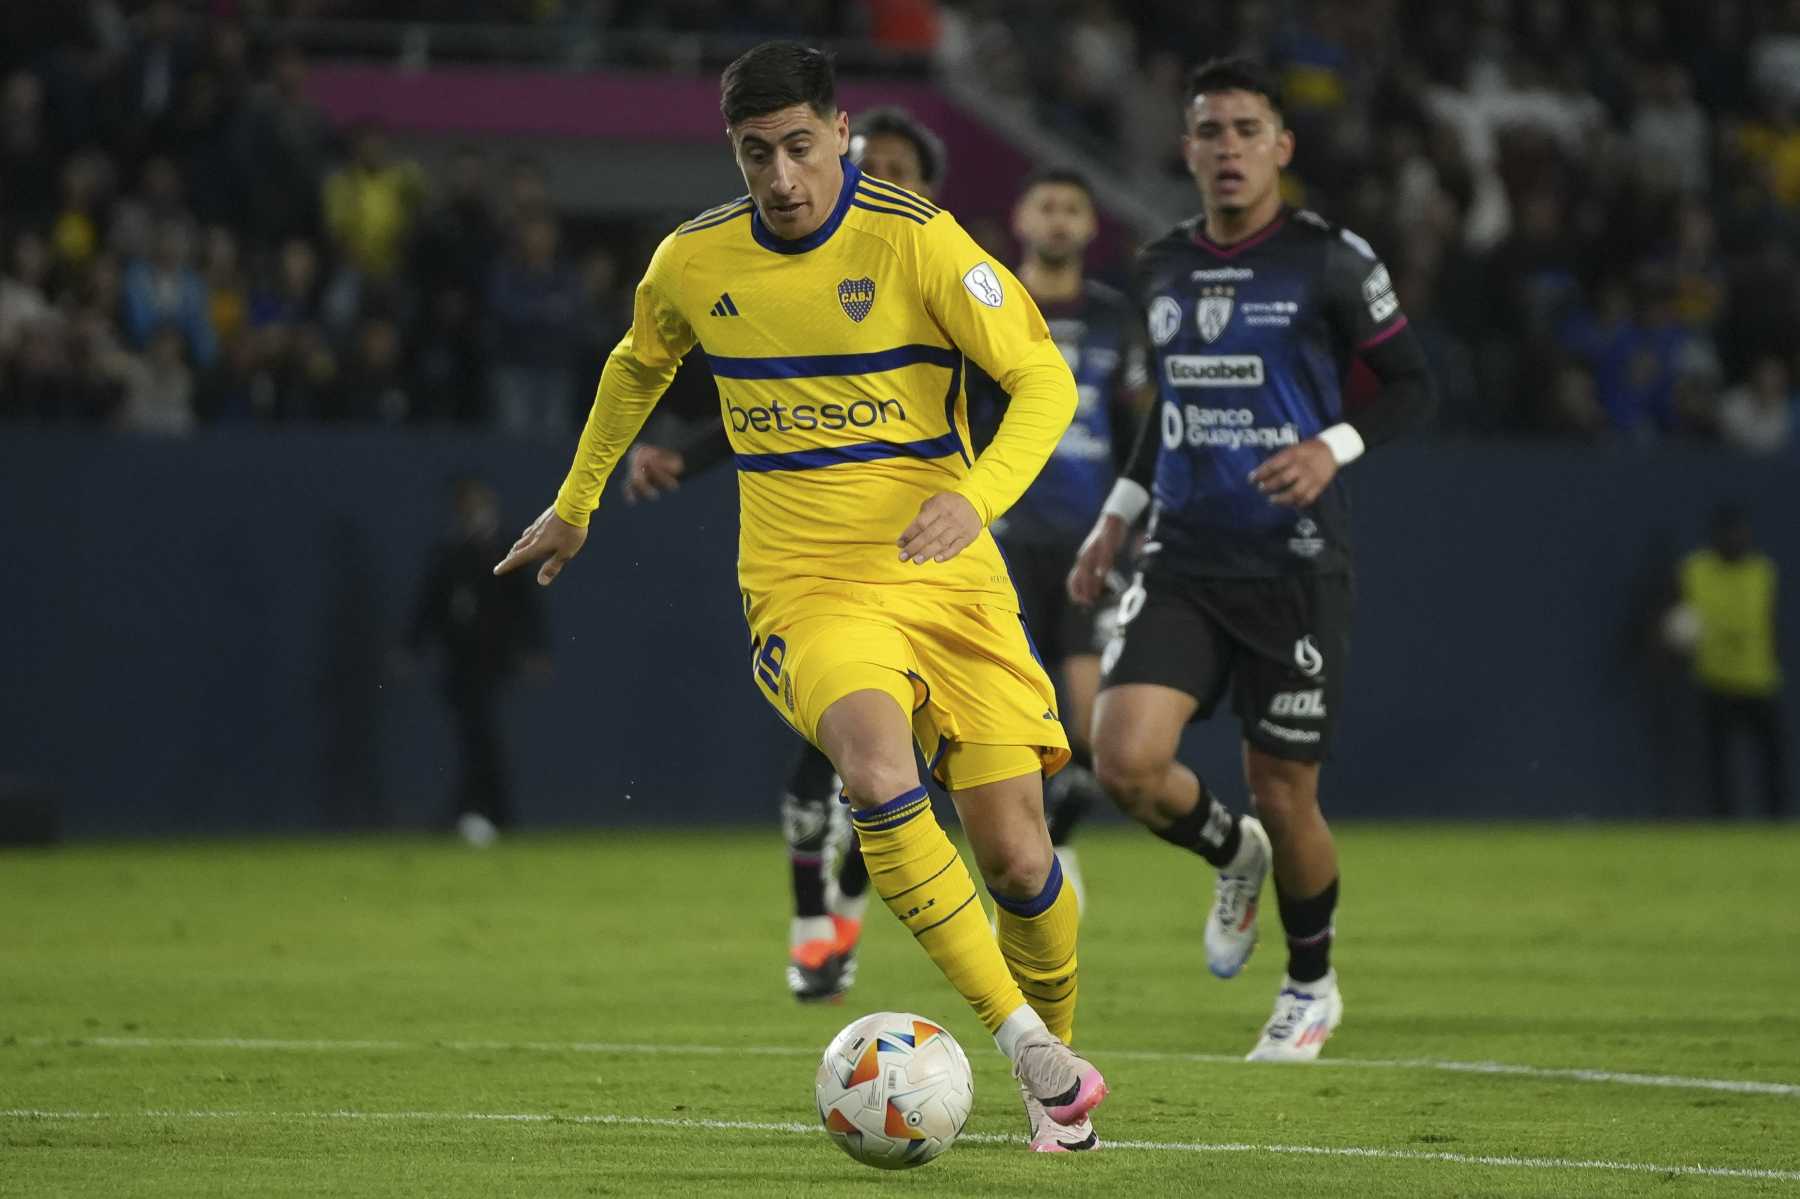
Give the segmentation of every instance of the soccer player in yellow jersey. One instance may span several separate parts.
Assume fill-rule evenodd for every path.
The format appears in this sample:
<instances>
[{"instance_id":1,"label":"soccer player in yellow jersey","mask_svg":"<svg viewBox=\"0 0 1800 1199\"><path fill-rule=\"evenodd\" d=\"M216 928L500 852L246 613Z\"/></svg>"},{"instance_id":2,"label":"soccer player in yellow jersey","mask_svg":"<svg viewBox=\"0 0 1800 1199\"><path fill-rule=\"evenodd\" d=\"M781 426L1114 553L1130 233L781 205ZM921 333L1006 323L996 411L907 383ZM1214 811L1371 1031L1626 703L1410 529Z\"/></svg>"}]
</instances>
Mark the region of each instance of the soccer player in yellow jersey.
<instances>
[{"instance_id":1,"label":"soccer player in yellow jersey","mask_svg":"<svg viewBox=\"0 0 1800 1199\"><path fill-rule=\"evenodd\" d=\"M1037 1151L1089 1150L1098 1144L1088 1116L1108 1092L1099 1070L1070 1050L1076 992L1076 902L1054 859L1043 813L1042 779L1069 759L1050 681L1031 647L1006 568L987 526L1024 492L1068 427L1077 399L1073 377L1024 287L934 204L861 172L845 158L849 130L826 55L795 43L764 43L729 65L720 82L728 137L750 193L682 224L657 249L637 290L633 326L609 357L573 465L554 502L521 536L495 571L546 558L537 577L548 585L581 547L602 487L688 351L698 344L715 376L740 478L740 585L752 639L752 679L773 707L838 768L875 889L995 1037L1020 1083ZM915 739L952 795L999 916L990 932L969 873L937 822L913 762ZM1013 397L997 434L978 459L970 455L963 389L966 356Z\"/></svg>"}]
</instances>

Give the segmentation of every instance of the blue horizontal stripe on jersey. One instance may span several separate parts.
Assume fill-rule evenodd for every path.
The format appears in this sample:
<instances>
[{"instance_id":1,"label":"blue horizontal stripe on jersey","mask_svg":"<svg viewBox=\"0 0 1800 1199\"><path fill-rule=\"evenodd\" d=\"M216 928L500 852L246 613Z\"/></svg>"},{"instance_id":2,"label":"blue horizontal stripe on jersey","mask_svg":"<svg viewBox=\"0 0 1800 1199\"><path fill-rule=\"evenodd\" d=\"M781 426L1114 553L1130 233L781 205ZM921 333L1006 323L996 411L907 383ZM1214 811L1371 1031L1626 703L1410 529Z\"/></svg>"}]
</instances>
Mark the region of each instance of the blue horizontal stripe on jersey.
<instances>
[{"instance_id":1,"label":"blue horizontal stripe on jersey","mask_svg":"<svg viewBox=\"0 0 1800 1199\"><path fill-rule=\"evenodd\" d=\"M912 458L929 459L947 456L961 452L960 438L953 432L939 437L905 443L869 442L778 453L754 454L734 454L738 470L754 473L816 469L852 462L865 462L895 458Z\"/></svg>"},{"instance_id":2,"label":"blue horizontal stripe on jersey","mask_svg":"<svg viewBox=\"0 0 1800 1199\"><path fill-rule=\"evenodd\" d=\"M908 198L904 195L881 191L868 187L866 180L859 186L857 194L859 199L868 202L890 206L912 212L927 220L934 215L936 210L929 208L922 203Z\"/></svg>"},{"instance_id":3,"label":"blue horizontal stripe on jersey","mask_svg":"<svg viewBox=\"0 0 1800 1199\"><path fill-rule=\"evenodd\" d=\"M860 197L866 193L858 192L858 198L852 201L852 207L878 213L897 216L922 225L926 223L928 218L919 215L915 212L895 207L888 207L866 202Z\"/></svg>"},{"instance_id":4,"label":"blue horizontal stripe on jersey","mask_svg":"<svg viewBox=\"0 0 1800 1199\"><path fill-rule=\"evenodd\" d=\"M710 218L697 218L677 230L677 236L684 235L728 223L753 211L755 204L745 204L744 206Z\"/></svg>"},{"instance_id":5,"label":"blue horizontal stripe on jersey","mask_svg":"<svg viewBox=\"0 0 1800 1199\"><path fill-rule=\"evenodd\" d=\"M866 375L923 363L952 369L961 362L960 352L953 348L921 344L911 344L869 353L802 356L734 357L707 354L706 359L715 377L740 379L782 379Z\"/></svg>"},{"instance_id":6,"label":"blue horizontal stripe on jersey","mask_svg":"<svg viewBox=\"0 0 1800 1199\"><path fill-rule=\"evenodd\" d=\"M862 187L892 194L897 198L902 198L934 215L941 209L932 202L917 194L885 180L864 174L859 183Z\"/></svg>"}]
</instances>

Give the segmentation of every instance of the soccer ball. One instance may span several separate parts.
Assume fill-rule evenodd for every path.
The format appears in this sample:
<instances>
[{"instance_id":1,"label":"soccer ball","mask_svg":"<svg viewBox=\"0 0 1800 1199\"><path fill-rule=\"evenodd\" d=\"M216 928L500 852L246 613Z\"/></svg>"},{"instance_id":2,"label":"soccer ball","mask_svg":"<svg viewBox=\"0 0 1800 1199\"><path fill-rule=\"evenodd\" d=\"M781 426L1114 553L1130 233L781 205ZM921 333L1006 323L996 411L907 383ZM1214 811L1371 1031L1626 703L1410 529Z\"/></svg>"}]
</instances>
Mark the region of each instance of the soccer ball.
<instances>
[{"instance_id":1,"label":"soccer ball","mask_svg":"<svg viewBox=\"0 0 1800 1199\"><path fill-rule=\"evenodd\" d=\"M950 1147L965 1125L973 1102L973 1081L969 1062L957 1041L940 1026L915 1014L883 1012L862 1017L841 1030L826 1048L816 1076L815 1094L820 1117L830 1137L854 1160L882 1169L904 1169L928 1163Z\"/></svg>"}]
</instances>

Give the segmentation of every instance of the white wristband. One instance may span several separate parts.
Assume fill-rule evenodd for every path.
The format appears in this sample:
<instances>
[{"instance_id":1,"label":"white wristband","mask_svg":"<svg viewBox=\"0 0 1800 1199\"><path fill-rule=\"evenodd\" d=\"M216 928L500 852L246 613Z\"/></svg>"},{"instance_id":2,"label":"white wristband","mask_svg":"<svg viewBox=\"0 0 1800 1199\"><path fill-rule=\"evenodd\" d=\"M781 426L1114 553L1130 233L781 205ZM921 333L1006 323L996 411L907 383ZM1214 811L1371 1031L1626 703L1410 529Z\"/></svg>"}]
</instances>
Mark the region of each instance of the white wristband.
<instances>
[{"instance_id":1,"label":"white wristband","mask_svg":"<svg viewBox=\"0 0 1800 1199\"><path fill-rule=\"evenodd\" d=\"M1117 516L1129 526L1134 525L1151 503L1150 493L1141 485L1130 479L1120 478L1115 483L1102 508L1102 515Z\"/></svg>"},{"instance_id":2,"label":"white wristband","mask_svg":"<svg viewBox=\"0 0 1800 1199\"><path fill-rule=\"evenodd\" d=\"M1323 430L1317 438L1324 443L1331 452L1335 462L1340 467L1346 466L1362 456L1366 448L1363 438L1353 426L1347 423L1340 423Z\"/></svg>"}]
</instances>

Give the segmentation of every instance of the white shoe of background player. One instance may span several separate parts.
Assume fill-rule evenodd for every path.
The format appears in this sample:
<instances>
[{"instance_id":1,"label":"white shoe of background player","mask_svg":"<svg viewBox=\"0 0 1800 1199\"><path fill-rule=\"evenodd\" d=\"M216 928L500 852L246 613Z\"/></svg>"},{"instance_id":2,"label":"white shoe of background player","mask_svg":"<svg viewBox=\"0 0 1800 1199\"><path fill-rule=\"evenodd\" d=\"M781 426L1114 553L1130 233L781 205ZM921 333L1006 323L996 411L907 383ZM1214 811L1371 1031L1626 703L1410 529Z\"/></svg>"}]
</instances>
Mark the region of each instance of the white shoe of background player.
<instances>
[{"instance_id":1,"label":"white shoe of background player","mask_svg":"<svg viewBox=\"0 0 1800 1199\"><path fill-rule=\"evenodd\" d=\"M1344 1006L1334 970L1320 979L1306 984L1285 976L1270 1019L1264 1027L1259 1041L1246 1058L1251 1061L1306 1062L1317 1059L1323 1045L1342 1020Z\"/></svg>"},{"instance_id":2,"label":"white shoe of background player","mask_svg":"<svg viewBox=\"0 0 1800 1199\"><path fill-rule=\"evenodd\" d=\"M1241 841L1236 857L1219 872L1214 901L1206 922L1204 935L1207 964L1212 973L1221 978L1232 978L1242 970L1256 946L1259 898L1272 856L1270 842L1262 825L1255 817L1245 816L1240 819Z\"/></svg>"}]
</instances>

